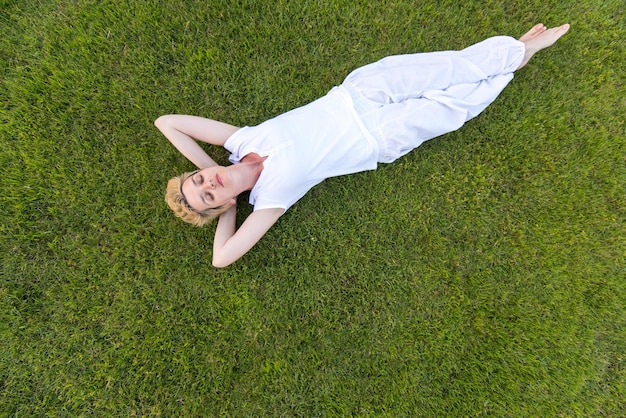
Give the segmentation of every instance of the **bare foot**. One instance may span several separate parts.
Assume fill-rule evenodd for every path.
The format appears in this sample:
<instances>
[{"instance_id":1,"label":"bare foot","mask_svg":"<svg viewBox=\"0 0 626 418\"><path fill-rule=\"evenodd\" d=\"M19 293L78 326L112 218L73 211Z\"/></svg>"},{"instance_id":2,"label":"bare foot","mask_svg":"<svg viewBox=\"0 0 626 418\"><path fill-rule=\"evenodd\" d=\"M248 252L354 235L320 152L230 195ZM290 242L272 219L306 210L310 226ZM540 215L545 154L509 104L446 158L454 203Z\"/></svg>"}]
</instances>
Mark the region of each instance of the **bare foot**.
<instances>
[{"instance_id":1,"label":"bare foot","mask_svg":"<svg viewBox=\"0 0 626 418\"><path fill-rule=\"evenodd\" d=\"M540 23L532 27L526 34L519 38L519 41L525 42L529 40L533 37L537 35L546 31L548 29L541 23Z\"/></svg>"},{"instance_id":2,"label":"bare foot","mask_svg":"<svg viewBox=\"0 0 626 418\"><path fill-rule=\"evenodd\" d=\"M551 29L546 29L543 25L539 24L534 26L531 30L521 37L520 41L524 42L526 48L524 58L518 69L519 69L526 65L535 53L554 44L555 42L569 30L570 26L568 23Z\"/></svg>"}]
</instances>

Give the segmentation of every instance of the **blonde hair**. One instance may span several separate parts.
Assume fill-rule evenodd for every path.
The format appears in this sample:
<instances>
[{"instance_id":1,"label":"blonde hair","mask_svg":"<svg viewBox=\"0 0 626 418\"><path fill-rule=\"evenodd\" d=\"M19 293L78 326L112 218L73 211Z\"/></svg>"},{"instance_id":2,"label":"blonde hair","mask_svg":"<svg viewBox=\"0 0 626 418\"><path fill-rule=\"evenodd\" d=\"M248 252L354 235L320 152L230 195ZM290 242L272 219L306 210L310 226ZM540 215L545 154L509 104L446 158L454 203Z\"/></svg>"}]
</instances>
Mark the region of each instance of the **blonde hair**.
<instances>
[{"instance_id":1,"label":"blonde hair","mask_svg":"<svg viewBox=\"0 0 626 418\"><path fill-rule=\"evenodd\" d=\"M214 219L227 210L231 205L226 204L215 208L210 208L203 211L196 211L189 205L182 191L182 185L185 180L196 172L186 172L169 180L166 189L165 200L174 214L186 222L200 227L209 223Z\"/></svg>"}]
</instances>

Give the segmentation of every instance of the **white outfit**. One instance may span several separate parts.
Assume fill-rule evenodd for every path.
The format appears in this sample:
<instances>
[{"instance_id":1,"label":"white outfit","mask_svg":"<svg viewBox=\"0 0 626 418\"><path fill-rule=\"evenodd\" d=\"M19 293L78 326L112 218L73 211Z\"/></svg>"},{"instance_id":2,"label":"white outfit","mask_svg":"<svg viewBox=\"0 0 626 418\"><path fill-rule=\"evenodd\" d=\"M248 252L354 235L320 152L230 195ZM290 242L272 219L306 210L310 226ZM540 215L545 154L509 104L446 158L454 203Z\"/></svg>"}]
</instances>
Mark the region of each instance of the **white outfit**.
<instances>
[{"instance_id":1,"label":"white outfit","mask_svg":"<svg viewBox=\"0 0 626 418\"><path fill-rule=\"evenodd\" d=\"M307 105L293 110L253 127L244 127L233 134L223 146L231 152L230 161L237 164L246 154L253 153L269 157L263 162L264 168L256 184L250 194L250 203L254 204L254 209L275 208L286 209L298 200L311 188L326 178L376 168L379 151L378 144L362 125L354 109L351 98L344 87L335 87L325 96Z\"/></svg>"},{"instance_id":2,"label":"white outfit","mask_svg":"<svg viewBox=\"0 0 626 418\"><path fill-rule=\"evenodd\" d=\"M509 37L499 36L491 38L460 51L448 51L391 56L353 71L340 86L334 88L325 96L311 103L278 116L254 127L244 127L231 136L223 146L231 152L230 161L237 164L246 155L253 152L267 157L260 177L250 194L250 203L254 205L254 209L277 208L287 209L315 185L329 177L375 169L378 162L392 162L429 139L456 130L487 107L513 78L513 72L521 64L525 50L524 43Z\"/></svg>"}]
</instances>

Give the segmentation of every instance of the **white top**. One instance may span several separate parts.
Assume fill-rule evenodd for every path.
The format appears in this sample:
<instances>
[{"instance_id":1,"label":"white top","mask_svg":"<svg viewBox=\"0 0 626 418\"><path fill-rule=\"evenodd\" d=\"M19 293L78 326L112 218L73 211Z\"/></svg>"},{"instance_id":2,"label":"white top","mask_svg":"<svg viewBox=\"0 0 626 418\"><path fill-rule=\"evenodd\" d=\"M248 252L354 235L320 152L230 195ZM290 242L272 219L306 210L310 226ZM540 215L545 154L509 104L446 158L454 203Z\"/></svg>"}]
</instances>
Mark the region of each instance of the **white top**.
<instances>
[{"instance_id":1,"label":"white top","mask_svg":"<svg viewBox=\"0 0 626 418\"><path fill-rule=\"evenodd\" d=\"M285 113L252 127L244 127L236 132L225 142L224 147L231 152L230 161L235 164L248 154L253 153L268 157L264 162L264 168L250 195L250 203L254 205L254 210L273 208L287 209L302 197L314 186L327 178L376 168L379 151L379 145L364 127L362 122L355 112L352 98L344 86L333 87L328 94L313 102Z\"/></svg>"}]
</instances>

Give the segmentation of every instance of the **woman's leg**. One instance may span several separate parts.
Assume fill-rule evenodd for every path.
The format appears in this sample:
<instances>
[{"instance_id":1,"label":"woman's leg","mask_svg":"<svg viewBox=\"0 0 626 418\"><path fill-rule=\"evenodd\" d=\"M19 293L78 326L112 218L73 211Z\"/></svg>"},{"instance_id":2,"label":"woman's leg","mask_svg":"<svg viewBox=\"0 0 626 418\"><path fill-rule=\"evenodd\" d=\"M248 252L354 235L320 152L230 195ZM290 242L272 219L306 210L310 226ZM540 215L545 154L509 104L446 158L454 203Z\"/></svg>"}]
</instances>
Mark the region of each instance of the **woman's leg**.
<instances>
[{"instance_id":1,"label":"woman's leg","mask_svg":"<svg viewBox=\"0 0 626 418\"><path fill-rule=\"evenodd\" d=\"M476 83L496 75L511 73L519 66L524 57L524 43L509 37L497 36L486 40L460 51L444 51L391 56L360 68L351 73L344 82L368 99L380 104L396 103L421 97L425 91L436 90L444 90L454 85L461 84Z\"/></svg>"},{"instance_id":2,"label":"woman's leg","mask_svg":"<svg viewBox=\"0 0 626 418\"><path fill-rule=\"evenodd\" d=\"M570 29L569 23L548 30L543 24L536 25L518 40L503 36L492 37L460 51L445 51L399 55L387 57L377 62L361 67L349 74L344 83L368 99L380 104L388 104L421 97L425 90L444 90L455 84L474 83L498 75L511 73L524 66L535 53L553 44Z\"/></svg>"},{"instance_id":3,"label":"woman's leg","mask_svg":"<svg viewBox=\"0 0 626 418\"><path fill-rule=\"evenodd\" d=\"M433 90L424 92L423 97L382 106L368 114L361 116L371 121L368 125L373 130L372 134L379 139L383 149L379 161L389 163L420 145L425 141L458 129L471 119L480 113L493 102L512 79L512 73L492 77L475 83L457 84L445 90Z\"/></svg>"},{"instance_id":4,"label":"woman's leg","mask_svg":"<svg viewBox=\"0 0 626 418\"><path fill-rule=\"evenodd\" d=\"M507 37L491 38L463 50L390 57L355 71L346 80L350 90L356 91L375 105L362 106L360 115L368 129L381 143L381 162L390 162L418 146L424 141L458 129L467 121L480 113L493 102L513 77L513 71L524 66L536 52L553 44L570 29L567 24L551 29L540 24L535 26L517 41Z\"/></svg>"}]
</instances>

